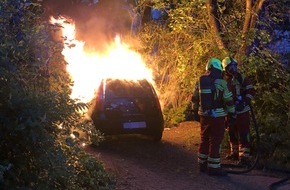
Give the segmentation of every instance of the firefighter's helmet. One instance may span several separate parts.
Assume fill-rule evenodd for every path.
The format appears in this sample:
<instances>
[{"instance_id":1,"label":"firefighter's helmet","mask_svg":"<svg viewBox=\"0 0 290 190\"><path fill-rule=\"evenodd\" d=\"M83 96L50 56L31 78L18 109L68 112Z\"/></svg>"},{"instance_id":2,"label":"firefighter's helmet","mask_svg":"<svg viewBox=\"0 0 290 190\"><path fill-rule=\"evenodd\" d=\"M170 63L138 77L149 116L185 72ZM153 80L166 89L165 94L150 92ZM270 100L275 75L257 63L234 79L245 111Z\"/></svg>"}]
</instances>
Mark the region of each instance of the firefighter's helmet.
<instances>
[{"instance_id":1,"label":"firefighter's helmet","mask_svg":"<svg viewBox=\"0 0 290 190\"><path fill-rule=\"evenodd\" d=\"M217 69L221 71L223 71L223 67L221 61L219 59L215 58L211 58L207 63L206 68L207 71L210 71L211 68L213 68Z\"/></svg>"},{"instance_id":2,"label":"firefighter's helmet","mask_svg":"<svg viewBox=\"0 0 290 190\"><path fill-rule=\"evenodd\" d=\"M231 57L227 57L223 59L222 62L223 69L226 70L227 66L232 65L237 65L237 61L233 58Z\"/></svg>"}]
</instances>

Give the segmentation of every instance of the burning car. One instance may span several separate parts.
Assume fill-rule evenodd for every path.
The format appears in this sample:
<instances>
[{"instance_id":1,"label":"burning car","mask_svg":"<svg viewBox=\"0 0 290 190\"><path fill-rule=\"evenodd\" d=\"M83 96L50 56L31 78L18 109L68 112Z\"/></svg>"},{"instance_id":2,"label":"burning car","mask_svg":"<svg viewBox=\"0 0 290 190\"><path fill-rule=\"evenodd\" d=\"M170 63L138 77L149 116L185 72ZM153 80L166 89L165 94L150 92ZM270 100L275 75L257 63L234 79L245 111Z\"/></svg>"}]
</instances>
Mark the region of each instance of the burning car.
<instances>
[{"instance_id":1,"label":"burning car","mask_svg":"<svg viewBox=\"0 0 290 190\"><path fill-rule=\"evenodd\" d=\"M128 44L122 42L120 36L117 35L113 41L107 42L105 50L97 52L93 50L89 50L85 48L85 42L77 40L76 35L75 23L72 19L64 16L60 16L56 18L50 17L50 23L60 28L63 41L63 47L62 54L67 64L66 69L70 76L73 83L70 97L81 102L92 104L90 109L84 111L84 114L90 116L96 127L98 129L106 135L131 134L141 134L153 137L157 141L161 140L164 128L164 121L159 101L156 93L153 87L153 74L152 69L148 68L141 55Z\"/></svg>"},{"instance_id":2,"label":"burning car","mask_svg":"<svg viewBox=\"0 0 290 190\"><path fill-rule=\"evenodd\" d=\"M161 140L164 127L164 121L159 101L156 93L153 87L146 79L140 80L105 79L103 79L100 85L96 96L93 102L91 117L96 128L106 135L131 134L140 134L152 137L157 141Z\"/></svg>"}]
</instances>

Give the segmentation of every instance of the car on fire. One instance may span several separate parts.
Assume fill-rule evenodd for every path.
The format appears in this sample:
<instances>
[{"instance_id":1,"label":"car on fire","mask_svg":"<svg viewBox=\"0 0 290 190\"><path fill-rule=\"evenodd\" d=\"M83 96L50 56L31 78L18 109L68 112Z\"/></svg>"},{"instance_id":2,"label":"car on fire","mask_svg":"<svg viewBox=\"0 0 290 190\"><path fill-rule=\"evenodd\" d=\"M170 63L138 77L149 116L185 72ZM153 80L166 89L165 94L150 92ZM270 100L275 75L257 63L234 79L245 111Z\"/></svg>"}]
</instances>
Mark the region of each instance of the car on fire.
<instances>
[{"instance_id":1,"label":"car on fire","mask_svg":"<svg viewBox=\"0 0 290 190\"><path fill-rule=\"evenodd\" d=\"M164 120L159 100L153 86L146 79L140 80L105 79L103 79L99 87L97 94L94 99L92 105L93 108L91 114L91 118L96 128L104 134L105 136L127 134L139 134L151 137L156 141L160 141L161 140L164 128Z\"/></svg>"}]
</instances>

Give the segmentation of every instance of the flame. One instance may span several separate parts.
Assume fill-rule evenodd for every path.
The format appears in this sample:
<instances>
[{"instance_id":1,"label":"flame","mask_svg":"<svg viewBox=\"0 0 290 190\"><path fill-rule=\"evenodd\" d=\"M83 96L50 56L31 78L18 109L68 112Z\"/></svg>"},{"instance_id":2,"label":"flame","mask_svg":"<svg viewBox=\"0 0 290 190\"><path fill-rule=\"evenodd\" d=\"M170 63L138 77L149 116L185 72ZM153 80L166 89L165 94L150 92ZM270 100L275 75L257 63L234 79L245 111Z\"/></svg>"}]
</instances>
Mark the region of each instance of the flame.
<instances>
[{"instance_id":1,"label":"flame","mask_svg":"<svg viewBox=\"0 0 290 190\"><path fill-rule=\"evenodd\" d=\"M152 74L152 70L147 67L140 54L130 49L129 45L122 43L119 36L115 36L115 41L111 44L105 53L93 52L86 52L84 48L85 42L77 40L76 37L75 23L63 17L55 18L51 16L50 23L61 26L64 47L62 53L65 60L68 64L66 69L70 75L73 82L71 98L75 99L79 99L79 101L87 103L93 99L102 79L107 78L120 79L133 80L146 79L154 85Z\"/></svg>"}]
</instances>

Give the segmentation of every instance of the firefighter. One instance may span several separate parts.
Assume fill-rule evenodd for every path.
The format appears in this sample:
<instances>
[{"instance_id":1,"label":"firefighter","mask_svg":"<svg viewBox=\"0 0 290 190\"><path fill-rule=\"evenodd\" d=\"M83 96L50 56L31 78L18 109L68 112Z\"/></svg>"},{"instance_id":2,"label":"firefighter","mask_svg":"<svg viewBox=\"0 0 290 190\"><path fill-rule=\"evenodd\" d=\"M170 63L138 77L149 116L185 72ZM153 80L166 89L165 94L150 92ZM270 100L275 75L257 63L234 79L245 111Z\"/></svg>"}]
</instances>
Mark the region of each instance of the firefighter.
<instances>
[{"instance_id":1,"label":"firefighter","mask_svg":"<svg viewBox=\"0 0 290 190\"><path fill-rule=\"evenodd\" d=\"M222 78L222 64L220 60L216 58L211 58L208 62L206 68L207 73L201 76L197 82L193 93L192 100L193 105L194 109L194 113L199 115L201 131L201 141L199 147L198 158L199 168L200 172L207 172L209 175L222 176L228 175L226 171L222 169L221 164L220 156L221 144L224 136L225 128L225 116L228 114L231 119L231 122L233 122L235 118L235 109L232 94L229 90L227 86L227 82Z\"/></svg>"},{"instance_id":2,"label":"firefighter","mask_svg":"<svg viewBox=\"0 0 290 190\"><path fill-rule=\"evenodd\" d=\"M226 128L228 129L231 152L226 158L233 160L239 160L239 164L244 165L249 164L250 150L250 140L249 136L250 132L250 104L255 94L254 88L249 78L239 73L237 67L238 65L236 59L229 57L225 57L222 62L224 71L224 79L227 81L229 88L233 95L235 106L237 113L237 117L236 121L233 125L227 124Z\"/></svg>"}]
</instances>

